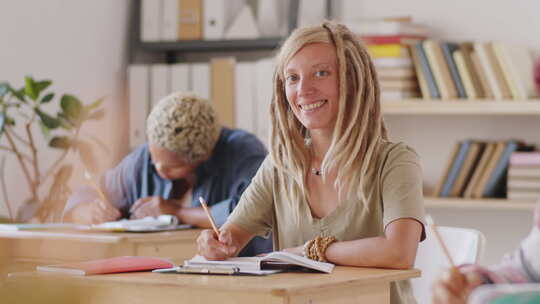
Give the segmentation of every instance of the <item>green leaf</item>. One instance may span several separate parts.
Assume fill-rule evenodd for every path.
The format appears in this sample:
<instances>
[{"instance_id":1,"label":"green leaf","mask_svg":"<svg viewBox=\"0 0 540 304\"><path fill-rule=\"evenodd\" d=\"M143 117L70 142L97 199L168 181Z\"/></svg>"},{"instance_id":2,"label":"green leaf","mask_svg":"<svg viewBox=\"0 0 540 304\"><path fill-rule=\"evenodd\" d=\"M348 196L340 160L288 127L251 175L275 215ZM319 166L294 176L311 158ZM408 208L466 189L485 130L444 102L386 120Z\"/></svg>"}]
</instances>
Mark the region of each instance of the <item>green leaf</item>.
<instances>
[{"instance_id":1,"label":"green leaf","mask_svg":"<svg viewBox=\"0 0 540 304\"><path fill-rule=\"evenodd\" d=\"M92 110L96 109L101 106L105 98L106 97L102 97L92 103L84 107L90 112Z\"/></svg>"},{"instance_id":2,"label":"green leaf","mask_svg":"<svg viewBox=\"0 0 540 304\"><path fill-rule=\"evenodd\" d=\"M70 148L72 144L72 143L69 137L67 136L54 136L49 142L49 146L55 148L66 150Z\"/></svg>"},{"instance_id":3,"label":"green leaf","mask_svg":"<svg viewBox=\"0 0 540 304\"><path fill-rule=\"evenodd\" d=\"M99 120L103 118L105 113L104 109L99 109L101 110L95 111L89 115L88 115L87 119L90 120Z\"/></svg>"},{"instance_id":4,"label":"green leaf","mask_svg":"<svg viewBox=\"0 0 540 304\"><path fill-rule=\"evenodd\" d=\"M97 166L97 162L95 157L94 154L93 149L90 143L80 140L79 140L76 145L80 157L82 162L87 170L89 170L92 174L96 174L98 170Z\"/></svg>"},{"instance_id":5,"label":"green leaf","mask_svg":"<svg viewBox=\"0 0 540 304\"><path fill-rule=\"evenodd\" d=\"M55 94L54 93L50 93L46 95L41 99L40 103L42 104L50 102L54 97Z\"/></svg>"},{"instance_id":6,"label":"green leaf","mask_svg":"<svg viewBox=\"0 0 540 304\"><path fill-rule=\"evenodd\" d=\"M48 80L42 80L44 81L39 81L35 83L35 84L37 91L37 92L38 97L41 93L42 92L52 84L52 81Z\"/></svg>"},{"instance_id":7,"label":"green leaf","mask_svg":"<svg viewBox=\"0 0 540 304\"><path fill-rule=\"evenodd\" d=\"M39 93L37 86L37 85L33 79L33 78L29 76L25 76L25 94L32 100L36 101L38 97Z\"/></svg>"},{"instance_id":8,"label":"green leaf","mask_svg":"<svg viewBox=\"0 0 540 304\"><path fill-rule=\"evenodd\" d=\"M9 91L9 85L6 83L0 83L0 97L2 97L6 95Z\"/></svg>"},{"instance_id":9,"label":"green leaf","mask_svg":"<svg viewBox=\"0 0 540 304\"><path fill-rule=\"evenodd\" d=\"M41 111L39 108L35 108L35 111L38 116L45 126L46 126L50 129L54 129L60 126L61 124L60 120L54 117L53 117L46 113Z\"/></svg>"},{"instance_id":10,"label":"green leaf","mask_svg":"<svg viewBox=\"0 0 540 304\"><path fill-rule=\"evenodd\" d=\"M22 89L17 90L13 88L10 86L8 86L8 89L10 93L20 101L26 103L25 97L25 87L20 88Z\"/></svg>"},{"instance_id":11,"label":"green leaf","mask_svg":"<svg viewBox=\"0 0 540 304\"><path fill-rule=\"evenodd\" d=\"M83 106L79 99L71 95L66 94L62 96L61 101L61 107L67 119L73 122L79 120Z\"/></svg>"},{"instance_id":12,"label":"green leaf","mask_svg":"<svg viewBox=\"0 0 540 304\"><path fill-rule=\"evenodd\" d=\"M10 126L14 126L16 125L16 121L8 116L6 115L5 119L6 121L5 123Z\"/></svg>"}]
</instances>

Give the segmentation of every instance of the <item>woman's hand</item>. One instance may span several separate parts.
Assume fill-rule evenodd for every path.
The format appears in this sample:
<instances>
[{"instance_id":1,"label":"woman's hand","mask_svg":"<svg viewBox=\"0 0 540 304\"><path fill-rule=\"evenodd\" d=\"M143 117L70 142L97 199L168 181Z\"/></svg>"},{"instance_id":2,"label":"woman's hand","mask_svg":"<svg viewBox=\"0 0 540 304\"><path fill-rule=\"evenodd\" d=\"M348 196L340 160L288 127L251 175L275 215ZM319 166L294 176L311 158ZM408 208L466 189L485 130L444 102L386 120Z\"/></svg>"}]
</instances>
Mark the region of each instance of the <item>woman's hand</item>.
<instances>
[{"instance_id":1,"label":"woman's hand","mask_svg":"<svg viewBox=\"0 0 540 304\"><path fill-rule=\"evenodd\" d=\"M458 269L454 267L444 273L434 284L432 290L432 303L437 304L466 304L468 297L472 290L482 284L482 279L478 273L474 272L461 273Z\"/></svg>"},{"instance_id":2,"label":"woman's hand","mask_svg":"<svg viewBox=\"0 0 540 304\"><path fill-rule=\"evenodd\" d=\"M198 253L204 257L209 260L224 260L235 255L237 248L233 245L232 236L231 232L227 229L220 231L219 237L212 229L207 229L202 231L197 240L198 249Z\"/></svg>"}]
</instances>

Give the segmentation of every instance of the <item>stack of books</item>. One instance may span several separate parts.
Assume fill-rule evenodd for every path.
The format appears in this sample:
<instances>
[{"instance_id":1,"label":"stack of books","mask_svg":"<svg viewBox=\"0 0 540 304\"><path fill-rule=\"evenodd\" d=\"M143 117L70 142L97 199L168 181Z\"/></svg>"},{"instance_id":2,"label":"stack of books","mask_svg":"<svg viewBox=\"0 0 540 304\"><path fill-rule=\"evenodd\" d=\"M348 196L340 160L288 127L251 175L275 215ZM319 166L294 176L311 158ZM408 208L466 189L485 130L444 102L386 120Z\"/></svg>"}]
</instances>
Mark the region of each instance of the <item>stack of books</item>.
<instances>
[{"instance_id":1,"label":"stack of books","mask_svg":"<svg viewBox=\"0 0 540 304\"><path fill-rule=\"evenodd\" d=\"M512 200L528 200L535 201L540 198L540 151L536 151L532 152L516 152L511 155L507 181L508 198Z\"/></svg>"},{"instance_id":2,"label":"stack of books","mask_svg":"<svg viewBox=\"0 0 540 304\"><path fill-rule=\"evenodd\" d=\"M534 146L526 144L517 140L510 140L494 142L474 140L469 139L456 143L449 159L445 170L433 194L436 197L492 198L505 198L507 195L506 182L507 172L511 155L517 151L529 151L534 150Z\"/></svg>"},{"instance_id":3,"label":"stack of books","mask_svg":"<svg viewBox=\"0 0 540 304\"><path fill-rule=\"evenodd\" d=\"M417 78L408 45L416 43L426 38L428 34L428 30L425 25L413 23L409 18L404 20L368 20L347 24L352 31L359 36L359 38L367 47L376 68L381 88L381 99L386 100L395 100L416 97L420 95Z\"/></svg>"},{"instance_id":4,"label":"stack of books","mask_svg":"<svg viewBox=\"0 0 540 304\"><path fill-rule=\"evenodd\" d=\"M463 99L525 100L537 95L533 81L533 58L530 50L523 46L515 45L499 42L464 42L460 43L431 40L427 40L411 44L410 48L423 99L444 99L448 100Z\"/></svg>"}]
</instances>

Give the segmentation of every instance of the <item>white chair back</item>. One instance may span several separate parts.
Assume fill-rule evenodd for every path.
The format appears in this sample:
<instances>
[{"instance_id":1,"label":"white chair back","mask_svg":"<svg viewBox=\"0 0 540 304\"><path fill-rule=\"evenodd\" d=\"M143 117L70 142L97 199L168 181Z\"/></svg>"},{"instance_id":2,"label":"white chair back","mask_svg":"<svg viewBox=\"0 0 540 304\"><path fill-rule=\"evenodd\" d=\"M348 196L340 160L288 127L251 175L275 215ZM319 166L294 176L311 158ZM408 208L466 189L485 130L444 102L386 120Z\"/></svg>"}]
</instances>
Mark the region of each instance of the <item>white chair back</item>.
<instances>
[{"instance_id":1,"label":"white chair back","mask_svg":"<svg viewBox=\"0 0 540 304\"><path fill-rule=\"evenodd\" d=\"M426 239L419 244L415 264L415 268L420 269L422 273L421 277L411 280L414 294L418 303L423 304L431 303L431 288L433 283L442 271L449 268L450 265L443 251L436 238L429 227L426 227ZM438 231L447 246L454 263L457 265L465 263L479 263L482 257L485 245L485 237L480 231L473 229L438 226Z\"/></svg>"}]
</instances>

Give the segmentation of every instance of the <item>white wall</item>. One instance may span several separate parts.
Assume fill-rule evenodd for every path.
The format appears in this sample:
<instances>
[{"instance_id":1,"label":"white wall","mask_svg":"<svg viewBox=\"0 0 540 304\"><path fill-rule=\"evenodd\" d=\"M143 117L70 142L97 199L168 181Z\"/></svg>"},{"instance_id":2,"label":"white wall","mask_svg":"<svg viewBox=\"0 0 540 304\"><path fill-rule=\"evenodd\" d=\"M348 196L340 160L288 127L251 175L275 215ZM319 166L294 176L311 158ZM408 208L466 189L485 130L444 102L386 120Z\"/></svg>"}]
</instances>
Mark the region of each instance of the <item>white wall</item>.
<instances>
[{"instance_id":1,"label":"white wall","mask_svg":"<svg viewBox=\"0 0 540 304\"><path fill-rule=\"evenodd\" d=\"M343 22L362 18L368 18L411 15L414 21L430 25L432 38L462 41L467 39L480 41L497 40L524 44L540 51L540 19L538 15L540 8L540 1L534 0L505 1L477 0L434 1L430 0L384 0L343 0L341 7L337 9ZM424 170L426 194L430 193L442 173L454 142L466 138L478 138L501 139L517 137L540 145L540 120L537 116L525 117L497 116L387 116L386 119L392 140L406 142L419 152ZM486 264L496 263L501 257L503 253L512 250L523 236L527 234L531 226L532 212L518 211L493 211L442 209L428 209L439 224L472 227L483 231L487 238L487 248L485 259Z\"/></svg>"},{"instance_id":2,"label":"white wall","mask_svg":"<svg viewBox=\"0 0 540 304\"><path fill-rule=\"evenodd\" d=\"M0 81L8 81L18 87L23 85L25 75L31 75L37 79L50 79L54 82L51 90L58 94L71 93L87 104L105 95L106 118L99 123L88 124L82 129L99 137L109 145L110 151L99 155L104 167L117 161L119 156L125 149L127 143L125 138L126 120L124 93L127 54L128 8L129 0L71 0L49 0L45 1L33 0L3 0L0 22ZM17 205L29 196L28 188L13 157L8 155L7 175L10 200ZM46 147L40 132L36 128L34 136L38 138L41 166L46 167L59 154ZM0 215L7 216L3 198L0 196ZM49 106L49 113L56 113L58 106ZM7 156L6 152L0 150L0 157ZM4 144L4 139L0 137L0 143Z\"/></svg>"}]
</instances>

